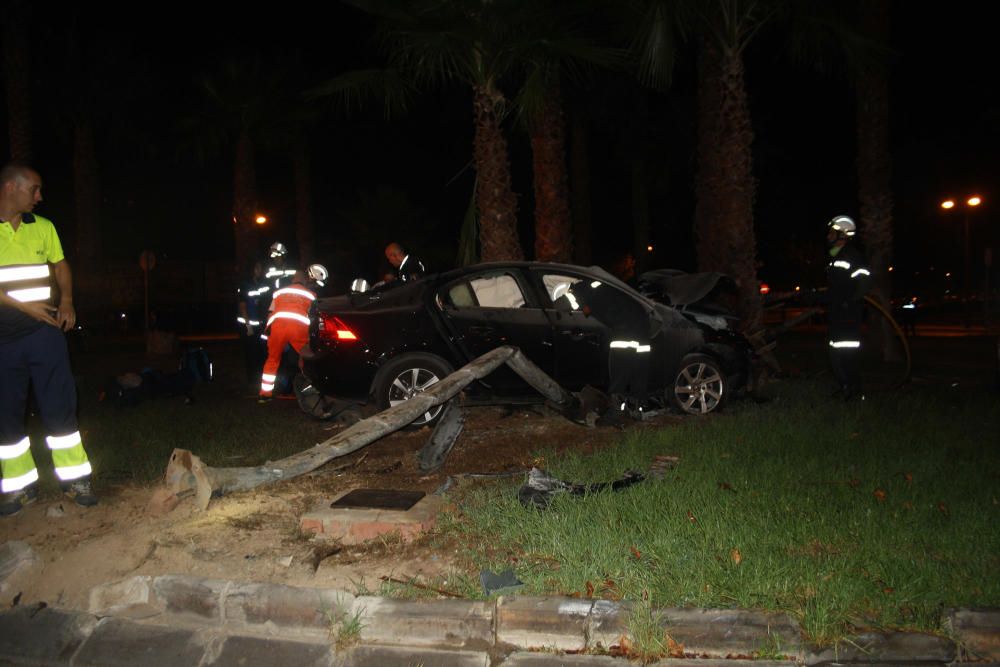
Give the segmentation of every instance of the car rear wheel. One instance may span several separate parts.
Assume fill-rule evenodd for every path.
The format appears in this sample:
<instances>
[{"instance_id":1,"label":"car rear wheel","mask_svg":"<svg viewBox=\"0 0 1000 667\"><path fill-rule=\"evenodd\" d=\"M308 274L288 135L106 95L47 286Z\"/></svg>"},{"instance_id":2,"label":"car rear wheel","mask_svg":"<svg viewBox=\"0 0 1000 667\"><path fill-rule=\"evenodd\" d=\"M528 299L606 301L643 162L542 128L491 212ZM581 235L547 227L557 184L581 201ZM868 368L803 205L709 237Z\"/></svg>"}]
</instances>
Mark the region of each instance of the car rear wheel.
<instances>
[{"instance_id":1,"label":"car rear wheel","mask_svg":"<svg viewBox=\"0 0 1000 667\"><path fill-rule=\"evenodd\" d=\"M681 363L672 388L672 401L685 413L699 415L708 414L721 408L728 395L729 387L727 379L716 360L704 354L693 354L685 356Z\"/></svg>"},{"instance_id":2,"label":"car rear wheel","mask_svg":"<svg viewBox=\"0 0 1000 667\"><path fill-rule=\"evenodd\" d=\"M375 393L376 403L380 411L406 401L429 388L452 372L450 365L442 359L431 354L413 353L392 360L382 368L376 381ZM411 423L409 427L418 427L434 424L442 413L444 406L438 405L421 415Z\"/></svg>"}]
</instances>

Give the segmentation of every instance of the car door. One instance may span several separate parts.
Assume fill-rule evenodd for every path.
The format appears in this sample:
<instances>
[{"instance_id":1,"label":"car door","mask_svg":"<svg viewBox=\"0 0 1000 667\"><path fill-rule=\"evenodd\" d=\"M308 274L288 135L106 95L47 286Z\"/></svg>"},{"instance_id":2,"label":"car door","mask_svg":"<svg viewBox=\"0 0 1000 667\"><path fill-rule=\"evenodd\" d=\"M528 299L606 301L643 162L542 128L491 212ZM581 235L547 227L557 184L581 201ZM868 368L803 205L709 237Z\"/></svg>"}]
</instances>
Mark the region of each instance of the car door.
<instances>
[{"instance_id":1,"label":"car door","mask_svg":"<svg viewBox=\"0 0 1000 667\"><path fill-rule=\"evenodd\" d=\"M608 383L608 346L610 334L608 328L595 318L585 315L571 299L570 287L578 281L593 278L560 269L534 269L533 273L547 300L544 310L552 323L553 329L555 368L553 376L564 388L576 391L588 384L600 388L606 387Z\"/></svg>"},{"instance_id":2,"label":"car door","mask_svg":"<svg viewBox=\"0 0 1000 667\"><path fill-rule=\"evenodd\" d=\"M453 341L468 361L503 345L516 345L529 359L550 375L554 372L554 348L551 323L531 290L526 289L524 277L517 268L492 268L467 275L439 287L434 298ZM505 365L484 379L483 383L502 395L523 394L529 391L528 385Z\"/></svg>"}]
</instances>

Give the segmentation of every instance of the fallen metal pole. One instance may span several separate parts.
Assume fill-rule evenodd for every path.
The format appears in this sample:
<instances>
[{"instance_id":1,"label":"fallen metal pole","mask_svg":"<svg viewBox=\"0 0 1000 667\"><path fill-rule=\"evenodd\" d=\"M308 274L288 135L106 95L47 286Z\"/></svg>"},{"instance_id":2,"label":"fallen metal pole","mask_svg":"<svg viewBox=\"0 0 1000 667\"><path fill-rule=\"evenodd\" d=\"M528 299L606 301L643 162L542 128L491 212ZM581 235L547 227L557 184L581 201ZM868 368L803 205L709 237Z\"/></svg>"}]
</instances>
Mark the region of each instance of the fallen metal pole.
<instances>
[{"instance_id":1,"label":"fallen metal pole","mask_svg":"<svg viewBox=\"0 0 1000 667\"><path fill-rule=\"evenodd\" d=\"M165 479L169 491L174 497L193 488L199 508L206 509L211 497L244 490L293 478L314 470L331 460L351 453L409 424L422 414L450 400L471 383L486 376L505 362L516 372L567 415L578 403L576 398L561 387L513 346L504 346L495 349L472 361L418 395L359 422L309 449L277 461L254 467L215 468L208 466L188 450L175 449L168 464ZM165 507L170 503L160 500Z\"/></svg>"}]
</instances>

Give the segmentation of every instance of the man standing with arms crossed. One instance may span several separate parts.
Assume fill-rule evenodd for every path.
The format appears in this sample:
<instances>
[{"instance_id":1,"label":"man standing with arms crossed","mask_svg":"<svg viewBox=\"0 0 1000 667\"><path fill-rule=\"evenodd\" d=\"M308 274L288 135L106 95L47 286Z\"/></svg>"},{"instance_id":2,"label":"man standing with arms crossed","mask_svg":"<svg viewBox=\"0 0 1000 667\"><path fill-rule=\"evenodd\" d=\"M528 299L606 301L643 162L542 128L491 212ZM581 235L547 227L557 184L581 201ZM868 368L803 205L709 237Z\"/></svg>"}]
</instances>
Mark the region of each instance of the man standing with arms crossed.
<instances>
[{"instance_id":1,"label":"man standing with arms crossed","mask_svg":"<svg viewBox=\"0 0 1000 667\"><path fill-rule=\"evenodd\" d=\"M72 299L72 274L64 256L58 235L51 221L31 212L41 200L41 177L33 169L20 165L8 165L0 169L0 472L0 516L11 516L36 499L38 475L24 424L29 381L33 386L56 474L64 492L82 506L92 506L99 502L90 485L91 467L83 446L76 417L76 390L69 363L68 349L63 332L75 326L76 317ZM53 276L58 290L58 306L51 305Z\"/></svg>"}]
</instances>

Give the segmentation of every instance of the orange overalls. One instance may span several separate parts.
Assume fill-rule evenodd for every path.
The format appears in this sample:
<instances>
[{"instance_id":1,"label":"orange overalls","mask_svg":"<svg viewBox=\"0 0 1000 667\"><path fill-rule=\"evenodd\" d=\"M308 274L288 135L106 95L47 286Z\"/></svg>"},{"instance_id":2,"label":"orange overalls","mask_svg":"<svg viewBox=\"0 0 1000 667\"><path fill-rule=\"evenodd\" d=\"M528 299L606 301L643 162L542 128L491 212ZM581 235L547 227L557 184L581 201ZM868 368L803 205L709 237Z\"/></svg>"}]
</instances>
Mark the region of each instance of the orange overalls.
<instances>
[{"instance_id":1,"label":"orange overalls","mask_svg":"<svg viewBox=\"0 0 1000 667\"><path fill-rule=\"evenodd\" d=\"M273 295L272 310L267 322L269 330L267 341L268 356L263 368L260 398L271 398L283 352L287 343L298 353L309 340L309 312L311 304L316 298L315 294L300 284L294 283L290 286L275 291Z\"/></svg>"}]
</instances>

